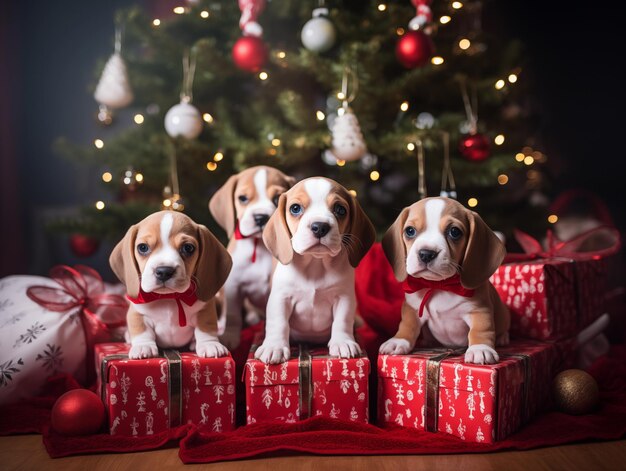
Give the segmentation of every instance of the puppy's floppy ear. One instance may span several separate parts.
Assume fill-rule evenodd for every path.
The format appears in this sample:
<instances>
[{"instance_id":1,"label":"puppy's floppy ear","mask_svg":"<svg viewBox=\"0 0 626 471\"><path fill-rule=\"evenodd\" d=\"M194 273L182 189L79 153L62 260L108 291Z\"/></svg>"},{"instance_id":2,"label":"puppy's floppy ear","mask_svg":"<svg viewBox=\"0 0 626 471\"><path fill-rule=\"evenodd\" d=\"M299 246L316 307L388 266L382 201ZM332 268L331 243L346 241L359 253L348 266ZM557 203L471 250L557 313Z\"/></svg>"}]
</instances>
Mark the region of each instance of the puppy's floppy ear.
<instances>
[{"instance_id":1,"label":"puppy's floppy ear","mask_svg":"<svg viewBox=\"0 0 626 471\"><path fill-rule=\"evenodd\" d=\"M407 255L403 237L404 225L408 217L409 209L407 206L400 213L395 221L386 232L382 240L382 245L385 255L392 267L397 280L403 282L408 276L406 269L406 259Z\"/></svg>"},{"instance_id":2,"label":"puppy's floppy ear","mask_svg":"<svg viewBox=\"0 0 626 471\"><path fill-rule=\"evenodd\" d=\"M232 260L230 255L220 242L209 230L205 225L198 225L199 255L194 274L197 284L197 295L199 299L206 302L214 297L217 292L224 284L230 272L232 265Z\"/></svg>"},{"instance_id":3,"label":"puppy's floppy ear","mask_svg":"<svg viewBox=\"0 0 626 471\"><path fill-rule=\"evenodd\" d=\"M109 258L110 265L114 273L122 283L126 286L127 294L132 297L138 297L140 286L140 272L134 254L135 242L138 230L138 226L134 225L129 228L124 237L114 248Z\"/></svg>"},{"instance_id":4,"label":"puppy's floppy ear","mask_svg":"<svg viewBox=\"0 0 626 471\"><path fill-rule=\"evenodd\" d=\"M503 244L477 213L472 211L468 211L470 227L467 245L461 268L461 283L465 288L472 289L476 288L486 281L497 270L505 256L506 250Z\"/></svg>"},{"instance_id":5,"label":"puppy's floppy ear","mask_svg":"<svg viewBox=\"0 0 626 471\"><path fill-rule=\"evenodd\" d=\"M265 245L275 258L279 260L281 264L288 265L292 260L294 255L291 240L292 235L287 224L286 217L286 203L287 199L286 192L280 195L277 209L270 218L263 231L263 241Z\"/></svg>"},{"instance_id":6,"label":"puppy's floppy ear","mask_svg":"<svg viewBox=\"0 0 626 471\"><path fill-rule=\"evenodd\" d=\"M373 244L376 238L375 228L355 197L350 194L350 223L346 231L355 238L348 242L348 255L350 263L355 269Z\"/></svg>"},{"instance_id":7,"label":"puppy's floppy ear","mask_svg":"<svg viewBox=\"0 0 626 471\"><path fill-rule=\"evenodd\" d=\"M216 221L225 231L230 239L233 234L235 229L236 219L234 203L234 192L238 181L239 175L236 174L231 176L218 190L209 201L209 209L213 217Z\"/></svg>"}]
</instances>

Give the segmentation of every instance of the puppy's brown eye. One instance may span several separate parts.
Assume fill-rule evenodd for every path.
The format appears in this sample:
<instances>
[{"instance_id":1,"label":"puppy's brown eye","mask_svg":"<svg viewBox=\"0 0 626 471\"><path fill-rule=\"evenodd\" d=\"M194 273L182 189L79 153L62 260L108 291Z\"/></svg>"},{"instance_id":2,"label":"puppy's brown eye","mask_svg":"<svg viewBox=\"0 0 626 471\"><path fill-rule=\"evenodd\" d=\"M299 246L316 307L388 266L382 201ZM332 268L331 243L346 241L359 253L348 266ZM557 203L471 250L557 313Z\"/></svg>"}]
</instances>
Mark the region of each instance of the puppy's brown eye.
<instances>
[{"instance_id":1,"label":"puppy's brown eye","mask_svg":"<svg viewBox=\"0 0 626 471\"><path fill-rule=\"evenodd\" d=\"M338 203L334 205L333 209L333 213L339 218L345 217L347 213L347 209L342 205Z\"/></svg>"},{"instance_id":2,"label":"puppy's brown eye","mask_svg":"<svg viewBox=\"0 0 626 471\"><path fill-rule=\"evenodd\" d=\"M404 229L404 233L405 235L408 239L412 239L416 237L417 233L416 229L412 226L409 226Z\"/></svg>"},{"instance_id":3,"label":"puppy's brown eye","mask_svg":"<svg viewBox=\"0 0 626 471\"><path fill-rule=\"evenodd\" d=\"M238 198L239 202L244 205L248 203L249 201L248 197L245 195L239 195Z\"/></svg>"},{"instance_id":4,"label":"puppy's brown eye","mask_svg":"<svg viewBox=\"0 0 626 471\"><path fill-rule=\"evenodd\" d=\"M448 234L449 238L455 241L459 240L462 237L463 233L459 228L455 226L451 226L448 230Z\"/></svg>"},{"instance_id":5,"label":"puppy's brown eye","mask_svg":"<svg viewBox=\"0 0 626 471\"><path fill-rule=\"evenodd\" d=\"M137 252L141 255L146 255L149 253L150 249L147 243L141 243L137 245Z\"/></svg>"},{"instance_id":6,"label":"puppy's brown eye","mask_svg":"<svg viewBox=\"0 0 626 471\"><path fill-rule=\"evenodd\" d=\"M195 249L194 245L190 243L186 243L181 246L180 251L183 256L190 256L194 253Z\"/></svg>"}]
</instances>

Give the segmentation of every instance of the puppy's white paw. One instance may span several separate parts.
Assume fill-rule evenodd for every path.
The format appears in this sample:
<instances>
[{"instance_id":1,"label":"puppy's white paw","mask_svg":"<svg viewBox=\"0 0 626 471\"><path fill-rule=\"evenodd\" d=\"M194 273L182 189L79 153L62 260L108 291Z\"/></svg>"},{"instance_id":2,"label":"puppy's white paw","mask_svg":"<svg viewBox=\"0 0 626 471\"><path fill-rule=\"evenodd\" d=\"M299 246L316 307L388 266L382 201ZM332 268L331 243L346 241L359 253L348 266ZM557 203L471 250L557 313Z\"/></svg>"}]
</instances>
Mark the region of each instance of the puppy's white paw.
<instances>
[{"instance_id":1,"label":"puppy's white paw","mask_svg":"<svg viewBox=\"0 0 626 471\"><path fill-rule=\"evenodd\" d=\"M267 364L276 364L286 362L290 357L290 349L288 345L281 342L269 342L266 340L255 352L255 358Z\"/></svg>"},{"instance_id":2,"label":"puppy's white paw","mask_svg":"<svg viewBox=\"0 0 626 471\"><path fill-rule=\"evenodd\" d=\"M507 331L497 336L496 341L496 346L504 346L509 344L510 340L509 336L509 332Z\"/></svg>"},{"instance_id":3,"label":"puppy's white paw","mask_svg":"<svg viewBox=\"0 0 626 471\"><path fill-rule=\"evenodd\" d=\"M379 353L383 354L400 355L409 353L411 351L411 347L410 343L406 339L396 338L391 338L382 344L379 349Z\"/></svg>"},{"instance_id":4,"label":"puppy's white paw","mask_svg":"<svg viewBox=\"0 0 626 471\"><path fill-rule=\"evenodd\" d=\"M361 355L361 350L358 344L354 340L349 338L348 338L338 340L332 339L328 342L329 354L332 356L337 356L343 358L353 358Z\"/></svg>"},{"instance_id":5,"label":"puppy's white paw","mask_svg":"<svg viewBox=\"0 0 626 471\"><path fill-rule=\"evenodd\" d=\"M495 363L499 361L499 357L496 351L491 347L487 345L483 344L475 344L468 348L465 354L465 363L484 364L491 364Z\"/></svg>"},{"instance_id":6,"label":"puppy's white paw","mask_svg":"<svg viewBox=\"0 0 626 471\"><path fill-rule=\"evenodd\" d=\"M231 351L235 349L239 346L240 342L240 329L232 329L226 328L223 334L219 338L221 343L225 345Z\"/></svg>"},{"instance_id":7,"label":"puppy's white paw","mask_svg":"<svg viewBox=\"0 0 626 471\"><path fill-rule=\"evenodd\" d=\"M141 343L133 344L130 349L128 355L130 359L137 359L150 358L158 356L158 348L155 342L147 342L145 343Z\"/></svg>"},{"instance_id":8,"label":"puppy's white paw","mask_svg":"<svg viewBox=\"0 0 626 471\"><path fill-rule=\"evenodd\" d=\"M226 356L229 352L227 348L218 341L205 341L203 342L198 342L195 347L196 353L198 357L207 358L216 358Z\"/></svg>"}]
</instances>

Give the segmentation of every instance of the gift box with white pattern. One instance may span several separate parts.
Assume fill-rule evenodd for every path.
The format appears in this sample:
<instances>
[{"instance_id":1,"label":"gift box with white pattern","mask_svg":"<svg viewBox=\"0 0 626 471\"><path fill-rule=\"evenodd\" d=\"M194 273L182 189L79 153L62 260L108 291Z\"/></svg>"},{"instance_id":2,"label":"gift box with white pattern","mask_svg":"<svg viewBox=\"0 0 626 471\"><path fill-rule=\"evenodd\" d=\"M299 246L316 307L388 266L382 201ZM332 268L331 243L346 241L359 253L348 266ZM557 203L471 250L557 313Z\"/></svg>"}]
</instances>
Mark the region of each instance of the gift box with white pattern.
<instances>
[{"instance_id":1,"label":"gift box with white pattern","mask_svg":"<svg viewBox=\"0 0 626 471\"><path fill-rule=\"evenodd\" d=\"M215 432L229 431L235 429L235 364L230 356L219 358L200 358L193 353L165 349L160 357L130 361L127 356L130 345L122 343L106 343L96 345L96 366L99 374L98 383L108 415L109 430L112 435L139 436L151 435L179 425L191 423Z\"/></svg>"}]
</instances>

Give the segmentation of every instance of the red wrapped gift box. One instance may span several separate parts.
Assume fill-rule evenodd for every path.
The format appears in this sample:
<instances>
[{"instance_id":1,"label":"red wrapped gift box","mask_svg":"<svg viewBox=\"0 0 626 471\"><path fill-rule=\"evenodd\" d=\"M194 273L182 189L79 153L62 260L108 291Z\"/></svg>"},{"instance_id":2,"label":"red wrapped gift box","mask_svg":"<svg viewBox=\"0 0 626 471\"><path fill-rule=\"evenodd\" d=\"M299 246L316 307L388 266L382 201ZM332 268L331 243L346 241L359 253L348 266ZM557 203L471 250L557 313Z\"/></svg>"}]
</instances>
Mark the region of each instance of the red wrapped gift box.
<instances>
[{"instance_id":1,"label":"red wrapped gift box","mask_svg":"<svg viewBox=\"0 0 626 471\"><path fill-rule=\"evenodd\" d=\"M235 364L230 356L219 358L200 358L193 353L164 350L161 357L130 361L127 356L130 346L123 343L96 344L95 351L99 387L107 410L109 428L111 435L141 436L154 434L181 424L192 423L216 432L229 431L235 429Z\"/></svg>"},{"instance_id":2,"label":"red wrapped gift box","mask_svg":"<svg viewBox=\"0 0 626 471\"><path fill-rule=\"evenodd\" d=\"M501 361L493 365L464 364L462 352L448 349L420 350L408 355L380 355L378 361L378 424L393 423L403 426L448 433L469 441L491 443L504 438L514 432L526 421L550 405L550 390L552 377L562 366L561 350L556 344L535 342L518 342L507 347L498 349Z\"/></svg>"},{"instance_id":3,"label":"red wrapped gift box","mask_svg":"<svg viewBox=\"0 0 626 471\"><path fill-rule=\"evenodd\" d=\"M367 357L345 359L329 356L327 348L292 347L291 360L277 365L270 365L254 359L254 352L261 341L255 340L244 371L246 394L246 415L248 424L263 421L275 421L294 422L316 415L368 423L369 417L369 407L368 378L370 370L370 363Z\"/></svg>"}]
</instances>

